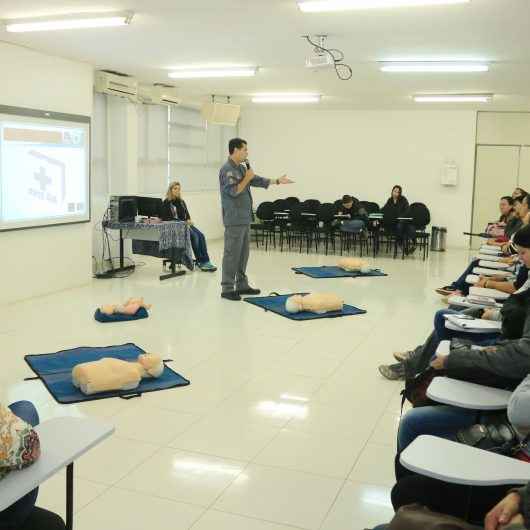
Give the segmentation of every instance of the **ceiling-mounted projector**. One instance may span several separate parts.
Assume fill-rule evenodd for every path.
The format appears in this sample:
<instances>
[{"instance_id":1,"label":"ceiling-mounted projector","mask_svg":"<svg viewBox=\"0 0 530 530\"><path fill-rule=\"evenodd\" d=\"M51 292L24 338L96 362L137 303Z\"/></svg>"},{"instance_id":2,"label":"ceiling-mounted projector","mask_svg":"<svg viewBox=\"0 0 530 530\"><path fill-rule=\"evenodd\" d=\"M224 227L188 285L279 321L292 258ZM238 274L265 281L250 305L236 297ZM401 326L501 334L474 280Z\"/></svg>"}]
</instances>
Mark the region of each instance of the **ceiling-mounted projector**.
<instances>
[{"instance_id":1,"label":"ceiling-mounted projector","mask_svg":"<svg viewBox=\"0 0 530 530\"><path fill-rule=\"evenodd\" d=\"M317 35L318 41L318 45L316 42L313 49L313 55L306 58L305 66L308 68L333 68L335 65L335 60L333 54L328 51L324 48L327 36L325 35Z\"/></svg>"},{"instance_id":2,"label":"ceiling-mounted projector","mask_svg":"<svg viewBox=\"0 0 530 530\"><path fill-rule=\"evenodd\" d=\"M348 64L344 63L344 54L341 50L327 47L326 43L327 35L321 34L312 37L309 35L303 35L302 38L308 42L313 48L313 56L306 58L305 67L313 69L334 69L337 76L340 80L348 80L352 78L353 73L351 68Z\"/></svg>"},{"instance_id":3,"label":"ceiling-mounted projector","mask_svg":"<svg viewBox=\"0 0 530 530\"><path fill-rule=\"evenodd\" d=\"M316 55L306 58L305 66L308 68L332 68L335 66L335 62L333 58L328 54L323 55Z\"/></svg>"}]
</instances>

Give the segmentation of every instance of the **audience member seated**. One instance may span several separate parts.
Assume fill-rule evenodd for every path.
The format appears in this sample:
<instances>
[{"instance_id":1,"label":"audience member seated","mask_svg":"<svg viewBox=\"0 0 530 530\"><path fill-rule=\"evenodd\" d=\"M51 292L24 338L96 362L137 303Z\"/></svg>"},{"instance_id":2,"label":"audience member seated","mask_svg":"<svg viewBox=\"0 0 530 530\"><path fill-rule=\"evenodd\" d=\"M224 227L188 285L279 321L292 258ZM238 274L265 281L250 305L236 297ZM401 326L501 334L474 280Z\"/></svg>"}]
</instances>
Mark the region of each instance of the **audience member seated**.
<instances>
[{"instance_id":1,"label":"audience member seated","mask_svg":"<svg viewBox=\"0 0 530 530\"><path fill-rule=\"evenodd\" d=\"M188 223L190 230L190 235L193 251L199 267L202 271L213 272L217 269L210 261L207 249L206 239L203 233L196 227L191 219L187 206L181 196L181 187L179 182L172 182L169 186L167 191L165 200L163 202L161 215L163 220L180 220Z\"/></svg>"},{"instance_id":2,"label":"audience member seated","mask_svg":"<svg viewBox=\"0 0 530 530\"><path fill-rule=\"evenodd\" d=\"M428 365L430 360L434 355L441 341L459 337L469 340L478 345L488 346L496 343L498 338L497 334L475 334L463 333L450 330L445 327L445 315L459 312L449 309L436 311L434 319L434 331L430 334L425 343L412 351L397 353L393 355L399 363L390 365L381 365L378 370L386 379L395 380L409 378L423 371ZM514 237L514 243L517 247L522 266L516 282L516 289L513 295L504 303L503 308L513 302L514 296L521 297L526 295L530 285L528 278L528 269L530 265L530 226L526 226L517 232ZM473 308L463 311L463 313L489 320L498 320L503 317L502 312L490 309L486 310ZM530 342L526 351L527 344L524 340L520 345L517 340L517 347L524 347L521 355L524 366L528 354L528 364L530 360ZM466 349L464 353L469 361L473 359L477 353ZM500 346L498 350L501 356L505 350ZM503 332L509 328L503 323ZM527 370L530 374L530 364ZM486 362L492 362L489 358ZM465 371L464 366L461 371Z\"/></svg>"},{"instance_id":3,"label":"audience member seated","mask_svg":"<svg viewBox=\"0 0 530 530\"><path fill-rule=\"evenodd\" d=\"M486 244L492 246L500 247L504 250L505 243L509 241L514 232L523 225L529 224L530 214L528 211L528 194L520 195L514 199L514 205L516 212L517 216L521 222L519 223L513 221L507 231L512 233L509 235L506 234L500 237L489 238L486 242ZM525 201L527 206L526 213L516 206L517 203L524 205Z\"/></svg>"},{"instance_id":4,"label":"audience member seated","mask_svg":"<svg viewBox=\"0 0 530 530\"><path fill-rule=\"evenodd\" d=\"M407 413L400 424L398 438L398 454L396 458L396 476L397 482L392 491L392 503L396 511L402 506L417 503L427 506L431 510L463 518L475 524L483 521L491 507L498 503L511 490L511 486L474 487L470 493L470 487L442 481L411 472L399 463L399 454L418 436L427 434L457 441L456 434L458 430L468 428L477 424L489 424L493 423L491 414L481 414L477 411L447 406L433 406L413 409ZM527 376L513 392L508 405L508 421L512 426L519 441L524 441L530 432L530 376ZM530 451L524 443L516 457L522 460L530 462Z\"/></svg>"},{"instance_id":5,"label":"audience member seated","mask_svg":"<svg viewBox=\"0 0 530 530\"><path fill-rule=\"evenodd\" d=\"M522 224L514 209L514 200L509 196L503 196L500 201L499 207L501 214L499 220L495 223L491 223L487 228L486 233L495 238L504 237L507 242Z\"/></svg>"},{"instance_id":6,"label":"audience member seated","mask_svg":"<svg viewBox=\"0 0 530 530\"><path fill-rule=\"evenodd\" d=\"M37 434L33 429L39 422L39 417L35 408L30 402L15 402L7 408L0 405L0 489L2 479L12 471L22 469L34 463L40 457L40 444ZM38 494L38 488L23 497L6 509L0 512L0 529L11 530L65 530L65 525L63 521L58 515L35 506Z\"/></svg>"},{"instance_id":7,"label":"audience member seated","mask_svg":"<svg viewBox=\"0 0 530 530\"><path fill-rule=\"evenodd\" d=\"M505 495L486 515L484 519L484 530L530 530L530 482L524 487L514 488ZM372 530L389 530L389 525L384 524L376 527ZM468 490L463 492L464 495L469 495L469 488L465 488Z\"/></svg>"},{"instance_id":8,"label":"audience member seated","mask_svg":"<svg viewBox=\"0 0 530 530\"><path fill-rule=\"evenodd\" d=\"M470 286L466 281L467 276L471 274L474 268L479 267L479 259L474 259L469 265L460 277L451 284L437 289L436 292L444 296L453 295L457 295L468 296ZM530 212L529 207L530 197L527 195L515 199L514 204L515 214L519 222L511 225L511 229L515 227L515 231L509 237L513 239L514 234L522 227L527 225L530 219ZM503 278L493 277L485 278L481 277L477 286L495 289L512 294L515 290L512 285ZM503 263L514 264L517 259L513 256L507 256L499 260ZM511 253L511 244L504 242L500 249L507 254Z\"/></svg>"},{"instance_id":9,"label":"audience member seated","mask_svg":"<svg viewBox=\"0 0 530 530\"><path fill-rule=\"evenodd\" d=\"M408 200L402 195L402 186L395 185L392 189L391 195L382 209L385 228L389 229L394 231L397 239L398 244L402 244L405 238L412 240L413 245L410 251L414 251L415 245L415 237L416 229L410 222L398 220L399 218L406 217L408 212L409 206Z\"/></svg>"},{"instance_id":10,"label":"audience member seated","mask_svg":"<svg viewBox=\"0 0 530 530\"><path fill-rule=\"evenodd\" d=\"M350 196L345 194L342 199L342 204L338 210L338 214L341 215L348 216L349 219L342 222L341 230L348 232L359 232L364 230L366 226L367 214L365 210L359 207L359 203Z\"/></svg>"}]
</instances>

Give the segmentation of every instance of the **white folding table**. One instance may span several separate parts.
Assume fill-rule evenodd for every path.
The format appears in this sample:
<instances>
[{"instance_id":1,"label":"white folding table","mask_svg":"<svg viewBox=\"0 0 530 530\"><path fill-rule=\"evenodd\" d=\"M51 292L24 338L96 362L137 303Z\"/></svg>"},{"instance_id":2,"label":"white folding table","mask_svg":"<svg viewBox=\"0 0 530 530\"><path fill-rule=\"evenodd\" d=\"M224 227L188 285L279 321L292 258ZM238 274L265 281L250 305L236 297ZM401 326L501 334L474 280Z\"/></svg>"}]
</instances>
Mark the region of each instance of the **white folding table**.
<instances>
[{"instance_id":1,"label":"white folding table","mask_svg":"<svg viewBox=\"0 0 530 530\"><path fill-rule=\"evenodd\" d=\"M518 484L526 484L530 479L530 465L525 462L434 436L426 435L420 435L401 453L400 461L403 466L416 473L446 482L472 486L492 486Z\"/></svg>"},{"instance_id":2,"label":"white folding table","mask_svg":"<svg viewBox=\"0 0 530 530\"><path fill-rule=\"evenodd\" d=\"M435 377L427 389L427 396L434 401L444 404L466 409L477 410L501 410L506 409L511 395L510 391L485 386L465 381L458 380L445 377Z\"/></svg>"}]
</instances>

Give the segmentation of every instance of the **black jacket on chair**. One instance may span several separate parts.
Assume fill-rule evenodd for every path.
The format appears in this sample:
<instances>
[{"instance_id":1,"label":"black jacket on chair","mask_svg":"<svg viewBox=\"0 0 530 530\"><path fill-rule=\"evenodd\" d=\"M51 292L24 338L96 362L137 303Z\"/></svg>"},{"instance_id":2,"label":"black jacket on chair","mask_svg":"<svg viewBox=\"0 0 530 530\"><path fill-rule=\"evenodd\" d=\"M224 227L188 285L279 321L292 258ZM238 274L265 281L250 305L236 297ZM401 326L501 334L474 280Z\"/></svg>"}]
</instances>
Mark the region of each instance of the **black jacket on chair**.
<instances>
[{"instance_id":1,"label":"black jacket on chair","mask_svg":"<svg viewBox=\"0 0 530 530\"><path fill-rule=\"evenodd\" d=\"M173 201L169 201L168 199L165 199L162 204L161 215L161 219L165 221L178 220L183 221L187 221L191 219L190 215L185 202L181 199L177 199Z\"/></svg>"}]
</instances>

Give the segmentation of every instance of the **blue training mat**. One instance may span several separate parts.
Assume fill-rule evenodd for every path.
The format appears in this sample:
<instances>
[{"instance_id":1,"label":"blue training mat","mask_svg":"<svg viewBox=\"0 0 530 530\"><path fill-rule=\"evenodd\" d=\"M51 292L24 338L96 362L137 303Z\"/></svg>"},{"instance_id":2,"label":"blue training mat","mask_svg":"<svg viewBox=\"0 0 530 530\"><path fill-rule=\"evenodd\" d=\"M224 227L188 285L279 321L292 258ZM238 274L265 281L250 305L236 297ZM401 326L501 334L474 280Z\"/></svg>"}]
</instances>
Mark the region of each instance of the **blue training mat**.
<instances>
[{"instance_id":1,"label":"blue training mat","mask_svg":"<svg viewBox=\"0 0 530 530\"><path fill-rule=\"evenodd\" d=\"M381 271L376 269L368 273L361 273L360 271L354 272L348 272L336 266L322 266L318 267L301 267L291 268L298 274L302 274L317 279L350 277L354 278L361 277L378 277L389 276Z\"/></svg>"},{"instance_id":2,"label":"blue training mat","mask_svg":"<svg viewBox=\"0 0 530 530\"><path fill-rule=\"evenodd\" d=\"M48 354L28 355L23 357L30 367L41 380L57 402L63 404L70 404L87 401L116 397L121 397L125 398L141 396L142 393L168 389L176 387L190 385L189 381L165 365L163 374L158 378L143 379L137 388L132 390L104 392L92 395L86 395L73 385L71 372L76 365L86 362L96 361L106 357L110 357L128 361L136 361L139 355L146 352L134 344L129 343L121 345L102 347L80 347Z\"/></svg>"},{"instance_id":3,"label":"blue training mat","mask_svg":"<svg viewBox=\"0 0 530 530\"><path fill-rule=\"evenodd\" d=\"M343 310L330 312L322 314L318 314L310 312L290 313L285 310L285 303L288 298L296 294L309 294L307 293L293 293L286 295L273 295L265 297L250 297L244 298L244 301L262 308L293 320L299 321L310 320L325 318L332 318L355 315L365 314L366 311L350 305L344 305Z\"/></svg>"},{"instance_id":4,"label":"blue training mat","mask_svg":"<svg viewBox=\"0 0 530 530\"><path fill-rule=\"evenodd\" d=\"M94 319L102 323L122 322L127 321L132 321L141 319L148 318L149 314L145 308L141 307L134 315L127 315L118 313L116 314L108 315L104 313L98 308L94 315Z\"/></svg>"}]
</instances>

